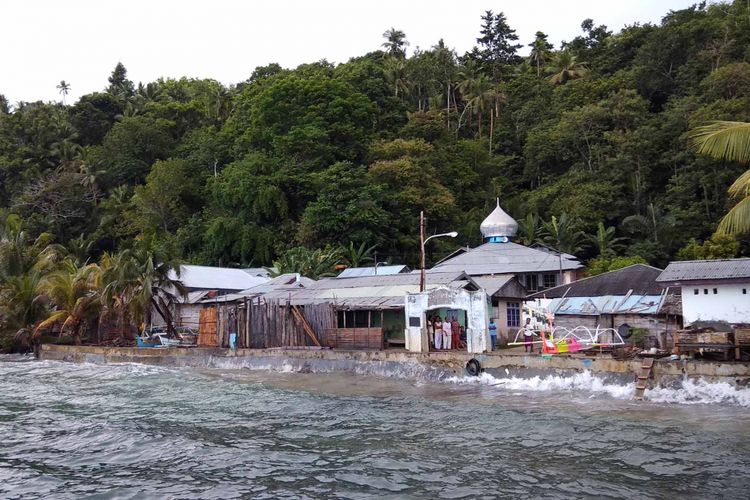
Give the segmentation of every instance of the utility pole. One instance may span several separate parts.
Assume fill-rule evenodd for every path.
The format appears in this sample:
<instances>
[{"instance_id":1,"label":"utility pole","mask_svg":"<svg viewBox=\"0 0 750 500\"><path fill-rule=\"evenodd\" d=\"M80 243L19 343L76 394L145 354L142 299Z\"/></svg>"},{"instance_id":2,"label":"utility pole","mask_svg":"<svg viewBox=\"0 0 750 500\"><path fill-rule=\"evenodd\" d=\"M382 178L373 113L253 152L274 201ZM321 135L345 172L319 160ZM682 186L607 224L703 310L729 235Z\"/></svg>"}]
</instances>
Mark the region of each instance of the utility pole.
<instances>
[{"instance_id":1,"label":"utility pole","mask_svg":"<svg viewBox=\"0 0 750 500\"><path fill-rule=\"evenodd\" d=\"M421 256L420 272L420 292L423 292L425 289L425 223L424 212L420 210L420 234Z\"/></svg>"}]
</instances>

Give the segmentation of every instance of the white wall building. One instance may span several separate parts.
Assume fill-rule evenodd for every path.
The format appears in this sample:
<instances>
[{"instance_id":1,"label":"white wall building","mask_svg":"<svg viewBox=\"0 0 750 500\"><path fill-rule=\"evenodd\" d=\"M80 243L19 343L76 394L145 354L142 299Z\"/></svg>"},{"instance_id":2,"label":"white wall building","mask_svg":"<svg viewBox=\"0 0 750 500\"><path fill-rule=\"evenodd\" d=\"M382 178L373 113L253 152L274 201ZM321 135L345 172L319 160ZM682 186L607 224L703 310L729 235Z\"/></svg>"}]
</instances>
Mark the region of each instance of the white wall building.
<instances>
[{"instance_id":1,"label":"white wall building","mask_svg":"<svg viewBox=\"0 0 750 500\"><path fill-rule=\"evenodd\" d=\"M732 324L750 324L750 258L671 262L656 280L665 286L680 286L682 295L682 308L684 325L688 325L700 321L722 321Z\"/></svg>"}]
</instances>

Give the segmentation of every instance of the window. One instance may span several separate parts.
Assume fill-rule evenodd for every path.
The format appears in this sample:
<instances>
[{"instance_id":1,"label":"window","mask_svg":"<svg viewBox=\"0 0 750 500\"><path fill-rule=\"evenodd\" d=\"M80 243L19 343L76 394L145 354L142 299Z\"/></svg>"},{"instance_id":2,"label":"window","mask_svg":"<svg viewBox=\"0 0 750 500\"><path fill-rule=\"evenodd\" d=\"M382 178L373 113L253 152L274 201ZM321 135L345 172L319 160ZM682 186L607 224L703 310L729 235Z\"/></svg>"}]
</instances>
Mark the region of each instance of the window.
<instances>
[{"instance_id":1,"label":"window","mask_svg":"<svg viewBox=\"0 0 750 500\"><path fill-rule=\"evenodd\" d=\"M339 328L368 328L368 311L363 311L339 311L337 324Z\"/></svg>"},{"instance_id":2,"label":"window","mask_svg":"<svg viewBox=\"0 0 750 500\"><path fill-rule=\"evenodd\" d=\"M694 295L699 295L699 289L694 289Z\"/></svg>"},{"instance_id":3,"label":"window","mask_svg":"<svg viewBox=\"0 0 750 500\"><path fill-rule=\"evenodd\" d=\"M716 288L713 288L713 294L717 294L718 293Z\"/></svg>"},{"instance_id":4,"label":"window","mask_svg":"<svg viewBox=\"0 0 750 500\"><path fill-rule=\"evenodd\" d=\"M557 274L544 274L543 277L543 284L545 289L547 288L551 288L557 286Z\"/></svg>"},{"instance_id":5,"label":"window","mask_svg":"<svg viewBox=\"0 0 750 500\"><path fill-rule=\"evenodd\" d=\"M507 323L508 327L520 327L520 303L516 302L507 302Z\"/></svg>"},{"instance_id":6,"label":"window","mask_svg":"<svg viewBox=\"0 0 750 500\"><path fill-rule=\"evenodd\" d=\"M538 289L538 275L534 274L529 274L525 276L526 286L527 291L531 292L539 290Z\"/></svg>"},{"instance_id":7,"label":"window","mask_svg":"<svg viewBox=\"0 0 750 500\"><path fill-rule=\"evenodd\" d=\"M708 295L706 294L708 294L708 289L704 289L704 294Z\"/></svg>"},{"instance_id":8,"label":"window","mask_svg":"<svg viewBox=\"0 0 750 500\"><path fill-rule=\"evenodd\" d=\"M743 294L747 294L747 289L745 289L743 288L742 292Z\"/></svg>"}]
</instances>

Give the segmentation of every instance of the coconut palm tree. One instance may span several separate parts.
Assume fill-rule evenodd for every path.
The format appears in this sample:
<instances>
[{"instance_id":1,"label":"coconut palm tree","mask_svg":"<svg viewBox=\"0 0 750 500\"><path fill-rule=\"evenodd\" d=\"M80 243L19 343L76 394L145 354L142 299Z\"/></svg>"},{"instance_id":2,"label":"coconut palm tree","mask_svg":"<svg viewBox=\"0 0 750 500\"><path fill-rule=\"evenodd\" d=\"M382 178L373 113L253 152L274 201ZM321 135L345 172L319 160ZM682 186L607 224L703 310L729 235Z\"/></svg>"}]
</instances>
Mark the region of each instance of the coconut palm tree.
<instances>
[{"instance_id":1,"label":"coconut palm tree","mask_svg":"<svg viewBox=\"0 0 750 500\"><path fill-rule=\"evenodd\" d=\"M127 296L127 308L131 318L135 320L142 319L147 321L152 311L155 311L165 322L168 336L173 336L175 332L171 306L179 300L187 297L187 289L179 279L180 273L180 264L164 251L152 247L151 241L141 241L122 259L132 258L134 269L126 274L133 274L122 279L129 280Z\"/></svg>"},{"instance_id":2,"label":"coconut palm tree","mask_svg":"<svg viewBox=\"0 0 750 500\"><path fill-rule=\"evenodd\" d=\"M49 306L44 296L40 294L40 287L43 277L41 272L34 270L20 276L14 276L8 279L0 290L0 303L4 312L3 324L5 330L15 334L16 339L27 342L31 340L32 334L37 324L49 316Z\"/></svg>"},{"instance_id":3,"label":"coconut palm tree","mask_svg":"<svg viewBox=\"0 0 750 500\"><path fill-rule=\"evenodd\" d=\"M66 260L61 264L60 268L46 275L39 285L39 290L50 302L54 307L53 312L44 320L38 323L33 332L33 337L39 336L41 331L57 325L61 327L60 334L70 333L76 343L80 345L82 329L87 321L95 319L101 310L101 305L97 279L99 271L98 266L93 263L79 268L72 260Z\"/></svg>"},{"instance_id":4,"label":"coconut palm tree","mask_svg":"<svg viewBox=\"0 0 750 500\"><path fill-rule=\"evenodd\" d=\"M717 158L744 164L750 163L750 123L726 121L717 121L696 128L690 132L693 147L700 153ZM735 235L750 233L750 169L748 169L731 185L728 191L731 198L739 200L724 217L719 224L718 231L726 234Z\"/></svg>"},{"instance_id":5,"label":"coconut palm tree","mask_svg":"<svg viewBox=\"0 0 750 500\"><path fill-rule=\"evenodd\" d=\"M65 81L66 80L61 80L59 84L55 87L59 90L59 92L63 97L63 104L65 104L67 94L68 94L71 88L70 84Z\"/></svg>"},{"instance_id":6,"label":"coconut palm tree","mask_svg":"<svg viewBox=\"0 0 750 500\"><path fill-rule=\"evenodd\" d=\"M545 66L549 58L553 46L547 40L547 35L540 31L538 31L535 36L535 40L528 45L531 49L529 56L529 61L536 66L537 76L541 77L542 70Z\"/></svg>"},{"instance_id":7,"label":"coconut palm tree","mask_svg":"<svg viewBox=\"0 0 750 500\"><path fill-rule=\"evenodd\" d=\"M403 31L391 27L383 33L383 37L387 40L381 46L386 49L387 53L394 57L404 58L406 54L405 49L409 44Z\"/></svg>"},{"instance_id":8,"label":"coconut palm tree","mask_svg":"<svg viewBox=\"0 0 750 500\"><path fill-rule=\"evenodd\" d=\"M576 56L566 49L556 53L552 59L546 71L551 74L550 81L555 84L565 84L567 81L580 78L584 76L588 73L587 63L578 61Z\"/></svg>"},{"instance_id":9,"label":"coconut palm tree","mask_svg":"<svg viewBox=\"0 0 750 500\"><path fill-rule=\"evenodd\" d=\"M384 59L384 74L387 82L391 85L394 90L394 95L397 97L402 96L409 92L410 86L408 79L407 65L405 59L389 56Z\"/></svg>"},{"instance_id":10,"label":"coconut palm tree","mask_svg":"<svg viewBox=\"0 0 750 500\"><path fill-rule=\"evenodd\" d=\"M482 123L483 115L488 109L492 109L492 99L495 95L496 91L488 77L482 74L480 74L470 80L464 80L460 86L462 94L466 97L467 103L464 112L471 110L472 114L477 115L478 123L478 133L480 140L482 136Z\"/></svg>"}]
</instances>

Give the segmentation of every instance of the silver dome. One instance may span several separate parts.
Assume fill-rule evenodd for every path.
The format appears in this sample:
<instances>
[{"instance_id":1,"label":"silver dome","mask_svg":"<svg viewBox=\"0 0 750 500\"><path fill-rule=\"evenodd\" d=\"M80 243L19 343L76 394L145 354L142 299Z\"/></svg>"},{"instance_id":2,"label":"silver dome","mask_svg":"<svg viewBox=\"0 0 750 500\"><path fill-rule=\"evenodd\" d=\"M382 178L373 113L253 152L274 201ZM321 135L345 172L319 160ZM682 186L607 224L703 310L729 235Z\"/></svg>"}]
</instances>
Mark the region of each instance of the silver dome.
<instances>
[{"instance_id":1,"label":"silver dome","mask_svg":"<svg viewBox=\"0 0 750 500\"><path fill-rule=\"evenodd\" d=\"M485 238L498 237L506 237L510 238L516 235L518 228L517 222L500 207L498 198L496 207L492 212L480 225L480 230Z\"/></svg>"}]
</instances>

